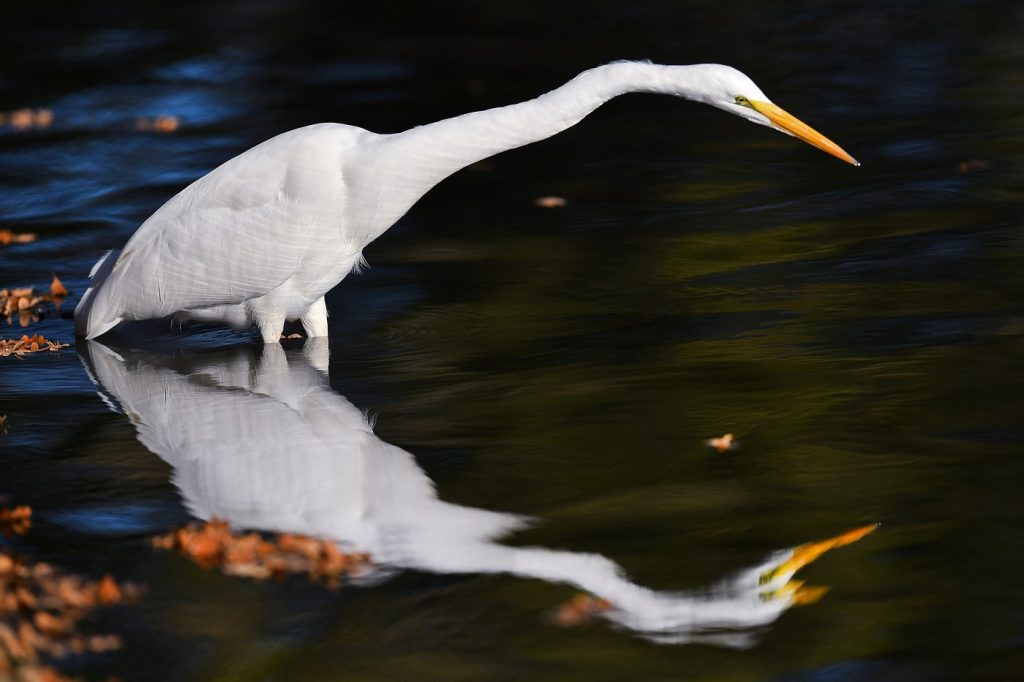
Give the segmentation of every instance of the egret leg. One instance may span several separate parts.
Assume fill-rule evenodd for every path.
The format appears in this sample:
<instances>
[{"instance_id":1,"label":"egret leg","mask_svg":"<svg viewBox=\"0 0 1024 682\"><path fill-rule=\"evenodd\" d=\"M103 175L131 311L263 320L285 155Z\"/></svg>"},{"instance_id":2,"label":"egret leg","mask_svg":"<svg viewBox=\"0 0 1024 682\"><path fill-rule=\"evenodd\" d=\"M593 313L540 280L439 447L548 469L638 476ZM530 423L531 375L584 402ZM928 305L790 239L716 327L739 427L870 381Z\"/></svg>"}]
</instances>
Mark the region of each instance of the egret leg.
<instances>
[{"instance_id":1,"label":"egret leg","mask_svg":"<svg viewBox=\"0 0 1024 682\"><path fill-rule=\"evenodd\" d=\"M264 343L279 343L283 331L285 320L285 315L283 312L279 313L267 313L265 312L257 316L256 322L259 328Z\"/></svg>"},{"instance_id":2,"label":"egret leg","mask_svg":"<svg viewBox=\"0 0 1024 682\"><path fill-rule=\"evenodd\" d=\"M301 318L301 323L309 338L318 337L328 337L328 316L324 297L320 297L309 308Z\"/></svg>"}]
</instances>

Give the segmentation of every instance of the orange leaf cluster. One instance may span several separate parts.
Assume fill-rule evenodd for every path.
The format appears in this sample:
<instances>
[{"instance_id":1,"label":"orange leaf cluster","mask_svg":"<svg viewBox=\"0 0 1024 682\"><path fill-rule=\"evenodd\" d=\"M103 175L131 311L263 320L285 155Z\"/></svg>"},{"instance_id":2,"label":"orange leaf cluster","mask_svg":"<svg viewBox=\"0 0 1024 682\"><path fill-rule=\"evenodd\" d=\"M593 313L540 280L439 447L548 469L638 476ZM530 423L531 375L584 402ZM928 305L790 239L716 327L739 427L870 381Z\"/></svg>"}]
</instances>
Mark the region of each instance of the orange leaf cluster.
<instances>
[{"instance_id":1,"label":"orange leaf cluster","mask_svg":"<svg viewBox=\"0 0 1024 682\"><path fill-rule=\"evenodd\" d=\"M36 128L42 129L47 128L53 123L54 115L52 110L45 108L36 109L25 108L9 112L0 112L0 126L8 124L16 131L21 131Z\"/></svg>"},{"instance_id":2,"label":"orange leaf cluster","mask_svg":"<svg viewBox=\"0 0 1024 682\"><path fill-rule=\"evenodd\" d=\"M115 635L82 635L77 628L78 623L95 608L134 601L138 595L138 588L130 584L118 584L109 574L97 581L89 581L75 575L64 575L46 562L32 563L0 547L0 680L32 681L69 679L43 663L43 659L55 659L71 654L112 651L121 647L121 639ZM28 507L18 507L11 511L27 519L31 512Z\"/></svg>"},{"instance_id":3,"label":"orange leaf cluster","mask_svg":"<svg viewBox=\"0 0 1024 682\"><path fill-rule=\"evenodd\" d=\"M180 121L176 116L166 115L161 115L151 119L144 117L137 118L135 122L135 129L141 131L151 131L159 133L171 133L176 131L180 126Z\"/></svg>"},{"instance_id":4,"label":"orange leaf cluster","mask_svg":"<svg viewBox=\"0 0 1024 682\"><path fill-rule=\"evenodd\" d=\"M4 508L0 509L0 533L7 535L22 535L28 532L31 526L31 519L32 511L30 506L17 506L12 509Z\"/></svg>"},{"instance_id":5,"label":"orange leaf cluster","mask_svg":"<svg viewBox=\"0 0 1024 682\"><path fill-rule=\"evenodd\" d=\"M284 533L266 537L256 532L242 533L233 532L225 520L215 519L205 523L192 523L169 534L155 537L152 544L159 549L176 550L204 568L219 567L224 574L261 580L293 574L305 574L312 580L324 583L333 588L339 586L343 576L357 574L370 563L366 554L342 552L334 542Z\"/></svg>"},{"instance_id":6,"label":"orange leaf cluster","mask_svg":"<svg viewBox=\"0 0 1024 682\"><path fill-rule=\"evenodd\" d=\"M0 339L0 357L14 355L19 358L25 354L43 351L56 352L63 348L69 347L69 344L49 340L41 335L35 335L31 337L24 335L19 339Z\"/></svg>"},{"instance_id":7,"label":"orange leaf cluster","mask_svg":"<svg viewBox=\"0 0 1024 682\"><path fill-rule=\"evenodd\" d=\"M19 316L20 324L23 327L39 319L41 305L51 302L57 310L69 292L56 275L54 275L50 285L50 294L44 294L36 293L34 287L27 287L11 289L0 289L0 314L6 317L9 324L13 324L13 317L16 312Z\"/></svg>"},{"instance_id":8,"label":"orange leaf cluster","mask_svg":"<svg viewBox=\"0 0 1024 682\"><path fill-rule=\"evenodd\" d=\"M558 607L552 615L552 622L562 627L574 627L589 624L596 615L609 611L613 606L608 600L583 593L577 593L572 599Z\"/></svg>"},{"instance_id":9,"label":"orange leaf cluster","mask_svg":"<svg viewBox=\"0 0 1024 682\"><path fill-rule=\"evenodd\" d=\"M14 243L28 243L36 240L36 234L32 233L16 233L9 229L3 228L5 229L0 229L0 246L5 246Z\"/></svg>"}]
</instances>

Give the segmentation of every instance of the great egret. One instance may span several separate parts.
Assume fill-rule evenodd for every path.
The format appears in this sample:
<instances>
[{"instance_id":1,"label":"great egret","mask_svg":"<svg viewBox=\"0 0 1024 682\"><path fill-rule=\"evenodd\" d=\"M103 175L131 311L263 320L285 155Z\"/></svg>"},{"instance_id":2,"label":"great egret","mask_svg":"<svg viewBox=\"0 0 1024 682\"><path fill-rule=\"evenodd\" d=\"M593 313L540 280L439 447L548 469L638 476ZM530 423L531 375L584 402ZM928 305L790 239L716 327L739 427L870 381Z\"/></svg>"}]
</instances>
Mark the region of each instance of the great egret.
<instances>
[{"instance_id":1,"label":"great egret","mask_svg":"<svg viewBox=\"0 0 1024 682\"><path fill-rule=\"evenodd\" d=\"M285 322L299 319L310 338L328 335L325 294L362 262L362 250L398 220L429 189L459 169L500 152L545 139L577 123L603 103L627 92L661 93L698 101L794 136L852 164L860 165L836 144L772 103L748 76L731 67L715 64L672 66L638 62L614 62L585 71L561 87L526 102L462 115L395 134L378 134L353 126L330 123L313 125L283 133L227 161L177 194L143 223L121 251L104 254L89 275L93 281L76 310L76 333L91 339L125 321L171 316L247 328L257 324L264 342L278 342Z\"/></svg>"}]
</instances>

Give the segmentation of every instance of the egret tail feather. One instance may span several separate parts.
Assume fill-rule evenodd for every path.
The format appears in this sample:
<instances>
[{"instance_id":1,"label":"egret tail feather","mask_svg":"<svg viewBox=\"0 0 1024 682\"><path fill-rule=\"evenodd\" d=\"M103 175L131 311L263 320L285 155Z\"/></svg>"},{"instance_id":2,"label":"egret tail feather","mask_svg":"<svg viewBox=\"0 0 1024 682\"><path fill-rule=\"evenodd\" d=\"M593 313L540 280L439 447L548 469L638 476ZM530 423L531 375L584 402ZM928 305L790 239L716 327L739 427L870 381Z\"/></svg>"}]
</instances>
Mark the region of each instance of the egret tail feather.
<instances>
[{"instance_id":1,"label":"egret tail feather","mask_svg":"<svg viewBox=\"0 0 1024 682\"><path fill-rule=\"evenodd\" d=\"M103 286L112 271L121 251L116 248L105 253L97 262L90 271L91 285L82 297L75 310L75 327L76 335L92 339L105 333L121 322L123 318L118 311L109 310L110 306L104 304L105 297L101 296Z\"/></svg>"}]
</instances>

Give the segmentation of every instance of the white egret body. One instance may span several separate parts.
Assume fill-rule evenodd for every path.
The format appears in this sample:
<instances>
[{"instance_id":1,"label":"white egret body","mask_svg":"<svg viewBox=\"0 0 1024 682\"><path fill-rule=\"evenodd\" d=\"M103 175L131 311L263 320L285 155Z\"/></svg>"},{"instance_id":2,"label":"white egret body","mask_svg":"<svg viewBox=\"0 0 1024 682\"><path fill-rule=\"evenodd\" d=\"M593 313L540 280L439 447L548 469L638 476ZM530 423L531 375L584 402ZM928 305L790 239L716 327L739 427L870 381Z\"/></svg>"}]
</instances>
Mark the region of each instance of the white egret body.
<instances>
[{"instance_id":1,"label":"white egret body","mask_svg":"<svg viewBox=\"0 0 1024 682\"><path fill-rule=\"evenodd\" d=\"M637 62L615 62L586 71L564 85L531 101L455 117L395 134L378 134L353 126L328 123L309 126L281 134L233 158L182 190L142 224L121 251L106 254L89 273L93 281L76 310L76 333L94 339L123 321L173 316L246 328L257 324L264 342L277 342L286 320L300 320L309 337L327 336L327 312L323 296L361 263L363 249L404 215L423 194L446 177L471 163L551 136L574 125L604 102L627 92L663 93L703 102L795 136L855 165L856 161L829 140L774 105L748 77L733 68L715 64L668 66Z\"/></svg>"}]
</instances>

